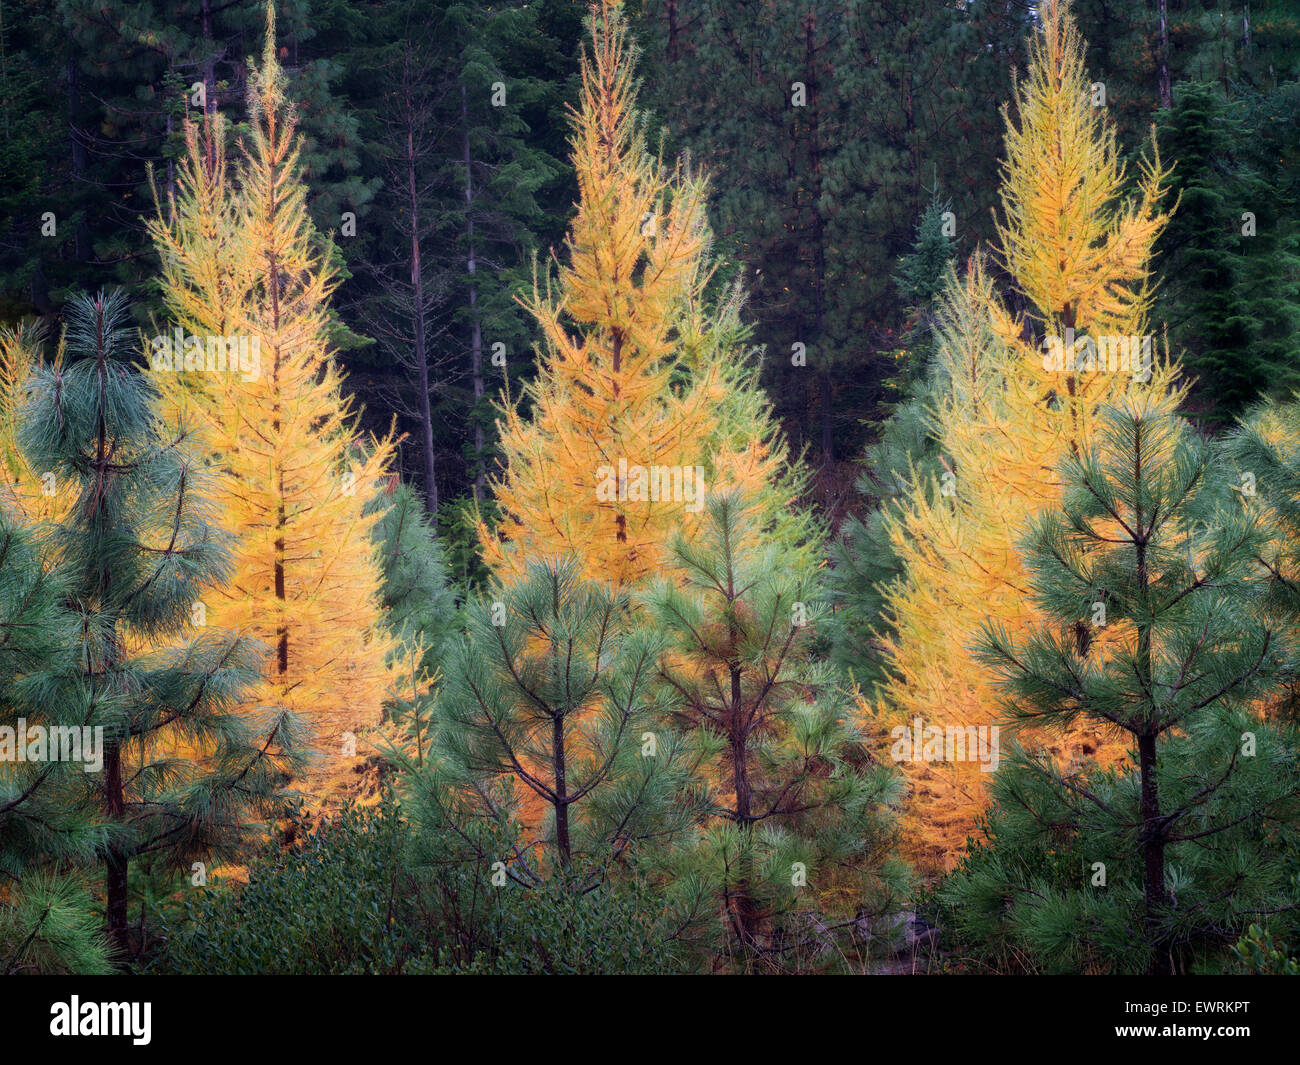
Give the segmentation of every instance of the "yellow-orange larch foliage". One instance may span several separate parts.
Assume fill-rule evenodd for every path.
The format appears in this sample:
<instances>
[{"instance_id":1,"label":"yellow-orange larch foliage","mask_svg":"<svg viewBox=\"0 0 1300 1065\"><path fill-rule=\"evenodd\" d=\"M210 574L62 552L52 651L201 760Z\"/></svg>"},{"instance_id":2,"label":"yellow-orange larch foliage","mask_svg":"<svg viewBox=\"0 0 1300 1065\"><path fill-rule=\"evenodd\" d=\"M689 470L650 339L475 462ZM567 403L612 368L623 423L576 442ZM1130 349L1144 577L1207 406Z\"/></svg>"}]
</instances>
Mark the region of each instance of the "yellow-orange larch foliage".
<instances>
[{"instance_id":1,"label":"yellow-orange larch foliage","mask_svg":"<svg viewBox=\"0 0 1300 1065\"><path fill-rule=\"evenodd\" d=\"M381 572L371 534L380 512L368 504L387 480L394 440L363 439L329 344L329 298L336 284L329 241L319 239L307 213L295 116L276 57L273 9L268 6L265 51L249 85L250 128L234 168L225 160L225 123L219 113L186 128L188 155L180 169L179 194L149 227L162 262L162 290L170 319L146 352L167 413L187 425L215 467L216 502L236 540L234 575L216 602L206 603L206 622L255 634L270 646L264 686L257 699L297 711L311 729L323 757L303 783L318 798L347 778L366 744L357 734L378 724L392 677L386 660L393 646L380 607Z\"/></svg>"},{"instance_id":2,"label":"yellow-orange larch foliage","mask_svg":"<svg viewBox=\"0 0 1300 1065\"><path fill-rule=\"evenodd\" d=\"M502 578L520 577L529 558L581 557L585 576L626 588L658 569L675 534L691 535L703 510L702 490L743 486L755 509L755 518L779 526L797 480L743 350L738 291L717 305L704 295L715 268L706 213L707 181L683 161L670 168L648 151L636 112L632 57L619 3L604 0L591 9L579 107L571 110L571 149L579 187L579 205L567 242L568 257L555 278L537 284L527 305L539 323L544 345L538 376L525 395L529 409L507 402L499 424L504 471L492 484L501 519L495 531L479 526L486 562Z\"/></svg>"},{"instance_id":3,"label":"yellow-orange larch foliage","mask_svg":"<svg viewBox=\"0 0 1300 1065\"><path fill-rule=\"evenodd\" d=\"M17 327L0 327L0 503L27 523L59 520L68 504L67 493L60 493L51 473L32 469L17 445L17 410L32 369L41 361L44 332L39 326L21 322ZM55 366L59 364L62 354L61 350L55 355Z\"/></svg>"},{"instance_id":4,"label":"yellow-orange larch foliage","mask_svg":"<svg viewBox=\"0 0 1300 1065\"><path fill-rule=\"evenodd\" d=\"M1079 39L1064 0L1043 4L1027 77L1018 87L1018 119L1008 117L998 249L1007 272L1029 303L1025 315L1009 314L980 253L971 260L965 278L951 277L941 309L936 353L942 389L930 412L944 467L937 484L916 483L891 518L891 537L903 563L903 575L887 590L886 607L893 633L884 643L892 680L877 707L888 750L896 727L992 727L1002 721L998 692L969 649L985 621L995 621L1014 633L1038 622L1017 545L1028 518L1061 502L1060 462L1068 453L1089 449L1099 407L1138 394L1171 409L1179 397L1172 368L1149 332L1149 265L1153 246L1169 216L1161 206L1166 175L1157 156L1142 168L1134 197L1124 197L1125 173L1117 157L1113 129L1103 109L1094 106ZM985 805L986 773L975 758L962 761L902 761L912 789L904 828L912 856L931 871L952 865ZM1107 758L1120 750L1101 732L1084 728L1048 744L1063 758ZM1081 641L1105 638L1090 615L1079 619L1077 636ZM1020 735L1027 744L1046 738Z\"/></svg>"}]
</instances>

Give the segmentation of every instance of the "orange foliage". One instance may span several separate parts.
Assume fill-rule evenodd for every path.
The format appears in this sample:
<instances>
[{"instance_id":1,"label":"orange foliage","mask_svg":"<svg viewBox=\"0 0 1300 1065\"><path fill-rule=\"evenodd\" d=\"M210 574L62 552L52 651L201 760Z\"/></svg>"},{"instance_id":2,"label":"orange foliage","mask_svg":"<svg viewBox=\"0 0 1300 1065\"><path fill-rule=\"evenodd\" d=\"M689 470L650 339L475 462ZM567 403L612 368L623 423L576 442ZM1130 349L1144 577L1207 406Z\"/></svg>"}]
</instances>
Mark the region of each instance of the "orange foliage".
<instances>
[{"instance_id":1,"label":"orange foliage","mask_svg":"<svg viewBox=\"0 0 1300 1065\"><path fill-rule=\"evenodd\" d=\"M606 0L592 9L590 46L583 60L580 106L572 112L571 144L581 200L567 241L569 254L556 279L537 284L528 305L543 333L544 351L537 378L527 391L529 414L508 403L499 422L505 470L492 487L503 518L494 533L479 526L486 561L499 577L519 577L529 558L553 558L573 552L582 558L586 576L625 588L659 569L673 536L697 529L706 490L743 487L756 521L779 528L797 482L744 352L738 290L719 305L704 298L713 269L705 204L708 183L681 163L670 169L648 152L635 111L633 68L619 5ZM656 488L656 471L667 471L671 481Z\"/></svg>"},{"instance_id":2,"label":"orange foliage","mask_svg":"<svg viewBox=\"0 0 1300 1065\"><path fill-rule=\"evenodd\" d=\"M362 440L329 343L329 298L335 284L330 245L319 241L307 213L299 156L301 145L275 53L273 13L270 7L263 64L250 83L251 131L233 177L224 154L225 126L218 114L202 137L192 124L186 130L189 152L180 172L180 196L150 226L163 265L163 291L173 327L196 338L226 338L231 356L216 363L205 349L173 351L157 337L150 353L151 370L171 416L184 420L215 467L217 513L236 534L233 576L216 602L206 604L206 622L255 634L270 646L265 685L256 698L300 712L325 753L324 764L308 775L307 790L320 793L352 767L348 736L378 723L391 678L386 659L393 640L383 624L379 600L380 570L370 534L380 514L366 510L389 476L394 439Z\"/></svg>"},{"instance_id":3,"label":"orange foliage","mask_svg":"<svg viewBox=\"0 0 1300 1065\"><path fill-rule=\"evenodd\" d=\"M1168 217L1158 206L1165 192L1158 157L1142 174L1136 201L1121 200L1124 177L1107 116L1091 105L1082 49L1064 1L1043 7L1043 27L1034 44L1030 71L1018 94L1018 123L1009 118L1002 192L1005 221L998 231L1002 261L1032 306L1024 317L1010 315L977 254L963 280L951 282L941 309L937 356L944 385L932 413L946 468L938 485L915 483L904 505L892 515L891 534L906 571L888 592L887 606L895 631L886 648L893 679L885 706L874 708L888 727L920 718L925 726L991 726L1002 721L998 692L969 649L985 620L995 620L1014 634L1039 621L1016 545L1029 517L1059 503L1062 488L1057 470L1065 455L1089 448L1099 407L1127 396L1147 394L1166 404L1177 400L1173 369L1160 356L1154 337L1131 345L1128 337L1148 337L1148 268L1152 247ZM912 787L906 829L913 856L932 869L953 864L985 803L986 773L970 762L902 762ZM1082 728L1051 747L1062 757L1111 757L1121 750L1094 729Z\"/></svg>"}]
</instances>

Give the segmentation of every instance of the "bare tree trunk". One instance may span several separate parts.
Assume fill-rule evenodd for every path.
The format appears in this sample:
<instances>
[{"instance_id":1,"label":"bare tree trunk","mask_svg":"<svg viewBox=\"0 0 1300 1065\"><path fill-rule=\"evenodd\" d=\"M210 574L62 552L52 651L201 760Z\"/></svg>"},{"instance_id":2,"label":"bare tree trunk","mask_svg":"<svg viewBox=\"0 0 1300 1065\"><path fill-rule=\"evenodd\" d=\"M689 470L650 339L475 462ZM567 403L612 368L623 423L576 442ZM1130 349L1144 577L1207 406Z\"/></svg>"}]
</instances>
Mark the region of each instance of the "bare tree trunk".
<instances>
[{"instance_id":1,"label":"bare tree trunk","mask_svg":"<svg viewBox=\"0 0 1300 1065\"><path fill-rule=\"evenodd\" d=\"M172 217L176 188L175 181L175 161L168 152L166 187L166 205L169 222ZM170 106L166 110L166 142L170 145L174 130L174 119ZM167 84L171 84L171 79L175 70L170 53L168 59L168 80Z\"/></svg>"},{"instance_id":2,"label":"bare tree trunk","mask_svg":"<svg viewBox=\"0 0 1300 1065\"><path fill-rule=\"evenodd\" d=\"M74 184L80 186L85 183L88 167L87 153L78 124L81 106L80 85L80 72L75 56L70 53L66 65L68 96L68 126ZM88 226L83 217L75 229L75 255L79 262L87 262L90 257L90 239Z\"/></svg>"},{"instance_id":3,"label":"bare tree trunk","mask_svg":"<svg viewBox=\"0 0 1300 1065\"><path fill-rule=\"evenodd\" d=\"M212 18L212 0L202 0L200 14L201 31L205 44L205 50L202 67L202 74L204 90L204 124L209 130L216 111L215 43ZM207 140L207 162L210 169L215 165L215 147L210 136Z\"/></svg>"},{"instance_id":4,"label":"bare tree trunk","mask_svg":"<svg viewBox=\"0 0 1300 1065\"><path fill-rule=\"evenodd\" d=\"M477 304L476 260L473 206L474 198L470 136L466 85L461 81L462 132L465 181L468 293L471 327L471 368L474 398L474 451L479 467L474 481L473 494L476 501L482 500L486 485L486 475L484 451L485 442L481 414L481 406L485 391L482 364L482 326Z\"/></svg>"},{"instance_id":5,"label":"bare tree trunk","mask_svg":"<svg viewBox=\"0 0 1300 1065\"><path fill-rule=\"evenodd\" d=\"M437 485L430 391L423 280L420 244L419 200L416 177L416 157L414 135L415 115L408 82L406 89L407 150L406 154L411 235L411 280L412 290L415 357L419 390L419 413L421 422L426 506L430 517L436 517L439 501Z\"/></svg>"},{"instance_id":6,"label":"bare tree trunk","mask_svg":"<svg viewBox=\"0 0 1300 1065\"><path fill-rule=\"evenodd\" d=\"M1161 106L1167 109L1172 107L1172 98L1169 67L1170 42L1168 28L1167 0L1159 0L1160 65L1159 80L1159 87Z\"/></svg>"},{"instance_id":7,"label":"bare tree trunk","mask_svg":"<svg viewBox=\"0 0 1300 1065\"><path fill-rule=\"evenodd\" d=\"M10 112L8 92L8 76L7 53L5 46L5 34L3 12L3 2L0 0L0 105L3 105L3 134L7 141L10 136Z\"/></svg>"},{"instance_id":8,"label":"bare tree trunk","mask_svg":"<svg viewBox=\"0 0 1300 1065\"><path fill-rule=\"evenodd\" d=\"M806 67L809 79L807 89L810 126L810 150L813 263L814 335L818 346L819 372L819 397L821 428L821 446L823 466L830 467L834 461L833 414L833 392L829 365L830 351L823 338L825 310L825 227L821 209L823 175L817 95L816 60L816 16L810 13L805 20Z\"/></svg>"}]
</instances>

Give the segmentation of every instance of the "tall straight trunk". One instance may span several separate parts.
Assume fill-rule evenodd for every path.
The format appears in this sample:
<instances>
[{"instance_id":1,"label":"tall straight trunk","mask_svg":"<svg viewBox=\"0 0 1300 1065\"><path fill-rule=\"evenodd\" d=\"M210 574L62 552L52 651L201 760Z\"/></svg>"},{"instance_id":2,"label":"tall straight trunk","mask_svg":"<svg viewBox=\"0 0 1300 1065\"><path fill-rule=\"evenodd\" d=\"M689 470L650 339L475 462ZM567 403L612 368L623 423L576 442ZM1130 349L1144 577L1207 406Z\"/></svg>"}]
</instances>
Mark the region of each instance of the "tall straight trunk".
<instances>
[{"instance_id":1,"label":"tall straight trunk","mask_svg":"<svg viewBox=\"0 0 1300 1065\"><path fill-rule=\"evenodd\" d=\"M1169 974L1165 938L1160 927L1166 906L1165 879L1165 827L1161 824L1158 792L1155 707L1151 706L1151 719L1144 722L1137 736L1139 752L1141 835L1144 869L1145 919L1146 933L1153 952L1149 972L1153 975ZM1139 603L1145 603L1149 594L1149 579L1144 508L1140 502L1135 507L1134 526L1139 538L1135 546ZM1139 624L1137 654L1140 685L1149 692L1153 688L1153 668L1152 636L1150 623ZM1136 484L1140 485L1144 459L1142 429L1139 425L1136 430L1133 469Z\"/></svg>"},{"instance_id":2,"label":"tall straight trunk","mask_svg":"<svg viewBox=\"0 0 1300 1065\"><path fill-rule=\"evenodd\" d=\"M287 510L283 468L277 470L276 536L274 542L274 564L273 568L274 590L280 612L276 636L276 659L280 690L284 691L289 669L289 634L287 613L284 605L287 601L286 574L286 552ZM277 338L272 351L273 432L277 437L281 429L279 376L281 361L281 346L279 340L280 310L280 274L277 253L272 249L267 252L268 289L271 298L273 335ZM278 208L273 182L268 207L268 214L273 224Z\"/></svg>"},{"instance_id":3,"label":"tall straight trunk","mask_svg":"<svg viewBox=\"0 0 1300 1065\"><path fill-rule=\"evenodd\" d=\"M913 72L909 65L901 74L904 96L905 135L909 148L909 158L912 194L911 212L914 217L920 215L923 205L920 180L920 140L916 135L916 107ZM916 46L916 32L911 32L908 39L908 55L914 54ZM936 172L935 188L938 188Z\"/></svg>"},{"instance_id":4,"label":"tall straight trunk","mask_svg":"<svg viewBox=\"0 0 1300 1065\"><path fill-rule=\"evenodd\" d=\"M430 390L420 238L419 196L417 191L414 131L415 116L408 83L406 87L407 167L410 226L411 230L411 281L412 289L415 357L419 390L419 408L421 423L426 507L431 517L436 517L439 503L436 473Z\"/></svg>"},{"instance_id":5,"label":"tall straight trunk","mask_svg":"<svg viewBox=\"0 0 1300 1065\"><path fill-rule=\"evenodd\" d=\"M557 848L562 867L568 869L571 862L571 846L568 809L566 752L565 748L564 715L556 713L553 719L553 744L556 800L554 810Z\"/></svg>"},{"instance_id":6,"label":"tall straight trunk","mask_svg":"<svg viewBox=\"0 0 1300 1065\"><path fill-rule=\"evenodd\" d=\"M1154 949L1150 970L1151 975L1169 974L1170 970L1160 925L1166 904L1165 887L1165 848L1164 831L1160 823L1160 806L1157 785L1156 737L1151 733L1138 736L1144 870L1145 916L1148 937Z\"/></svg>"},{"instance_id":7,"label":"tall straight trunk","mask_svg":"<svg viewBox=\"0 0 1300 1065\"><path fill-rule=\"evenodd\" d=\"M284 497L283 477L281 473L279 481L279 494L276 523L277 536L274 542L275 559L274 566L274 590L276 598L281 605L282 618L277 628L276 647L277 674L280 678L282 691L289 668L289 635L287 619L283 617L285 610L283 605L287 601L285 557L286 553L286 541L285 534L287 519Z\"/></svg>"},{"instance_id":8,"label":"tall straight trunk","mask_svg":"<svg viewBox=\"0 0 1300 1065\"><path fill-rule=\"evenodd\" d=\"M118 844L111 844L105 853L106 871L106 911L107 929L110 940L122 957L128 956L130 952L128 928L128 855ZM122 778L122 755L120 743L105 743L104 762L104 813L109 822L122 822L125 814L125 797Z\"/></svg>"},{"instance_id":9,"label":"tall straight trunk","mask_svg":"<svg viewBox=\"0 0 1300 1065\"><path fill-rule=\"evenodd\" d=\"M66 71L68 98L68 127L73 180L76 186L83 186L87 179L88 157L79 126L81 106L80 70L75 55L70 52L67 60ZM74 248L77 260L84 263L90 258L90 239L88 225L84 218L76 227Z\"/></svg>"},{"instance_id":10,"label":"tall straight trunk","mask_svg":"<svg viewBox=\"0 0 1300 1065\"><path fill-rule=\"evenodd\" d=\"M5 36L3 0L0 0L0 105L3 109L3 135L7 140L10 136L10 104L8 92L8 75L7 52L5 45Z\"/></svg>"},{"instance_id":11,"label":"tall straight trunk","mask_svg":"<svg viewBox=\"0 0 1300 1065\"><path fill-rule=\"evenodd\" d=\"M1065 375L1064 384L1069 401L1070 416L1069 439L1070 450L1075 457L1079 457L1080 429L1080 416L1079 406L1075 401L1078 385L1075 371L1070 371ZM1069 336L1071 330L1075 329L1077 318L1077 308L1073 302L1066 302L1059 315L1063 336ZM1060 262L1060 269L1065 270L1065 262Z\"/></svg>"},{"instance_id":12,"label":"tall straight trunk","mask_svg":"<svg viewBox=\"0 0 1300 1065\"><path fill-rule=\"evenodd\" d=\"M212 0L202 0L200 12L200 25L205 48L202 65L202 77L204 89L204 118L205 126L210 127L216 112L215 93L216 89L215 60L216 53L213 26ZM215 146L209 137L207 143L208 166L215 166ZM169 170L172 163L169 159Z\"/></svg>"},{"instance_id":13,"label":"tall straight trunk","mask_svg":"<svg viewBox=\"0 0 1300 1065\"><path fill-rule=\"evenodd\" d=\"M730 740L733 772L734 812L738 823L748 830L752 814L752 785L748 775L747 752L747 735L746 722L742 720L741 668L734 664L730 669L730 689L732 712L732 726Z\"/></svg>"},{"instance_id":14,"label":"tall straight trunk","mask_svg":"<svg viewBox=\"0 0 1300 1065\"><path fill-rule=\"evenodd\" d=\"M819 400L821 427L821 448L824 466L829 467L834 461L833 418L833 386L829 368L823 364L819 372Z\"/></svg>"},{"instance_id":15,"label":"tall straight trunk","mask_svg":"<svg viewBox=\"0 0 1300 1065\"><path fill-rule=\"evenodd\" d=\"M729 738L732 759L734 815L747 844L752 830L753 796L747 761L748 724L743 715L742 674L739 665L731 665L730 670L731 725ZM738 874L732 898L732 909L736 931L743 945L752 946L756 943L759 920L758 908L752 892L752 863L747 852L738 863ZM734 625L730 627L733 646L738 637Z\"/></svg>"},{"instance_id":16,"label":"tall straight trunk","mask_svg":"<svg viewBox=\"0 0 1300 1065\"><path fill-rule=\"evenodd\" d=\"M805 20L805 40L809 121L812 223L814 334L819 360L819 396L822 462L826 468L834 463L833 413L833 391L829 365L830 351L824 341L825 293L825 222L821 208L823 171L816 70L816 16L810 13Z\"/></svg>"},{"instance_id":17,"label":"tall straight trunk","mask_svg":"<svg viewBox=\"0 0 1300 1065\"><path fill-rule=\"evenodd\" d=\"M1159 74L1159 88L1161 107L1167 109L1172 107L1172 98L1169 65L1170 43L1168 25L1167 0L1159 0L1160 69Z\"/></svg>"},{"instance_id":18,"label":"tall straight trunk","mask_svg":"<svg viewBox=\"0 0 1300 1065\"><path fill-rule=\"evenodd\" d=\"M612 398L615 409L621 410L622 406L621 374L622 366L621 354L625 336L621 329L615 327L612 331L611 348ZM621 508L615 516L615 539L619 544L627 542L627 515Z\"/></svg>"},{"instance_id":19,"label":"tall straight trunk","mask_svg":"<svg viewBox=\"0 0 1300 1065\"><path fill-rule=\"evenodd\" d=\"M486 476L484 450L485 443L481 408L485 391L482 364L482 328L477 302L476 259L474 217L474 196L470 134L466 87L463 79L460 83L462 114L463 161L465 170L466 231L467 248L468 298L471 327L471 368L474 397L474 448L478 469L474 482L473 493L476 502L482 499L486 485Z\"/></svg>"},{"instance_id":20,"label":"tall straight trunk","mask_svg":"<svg viewBox=\"0 0 1300 1065\"><path fill-rule=\"evenodd\" d=\"M166 195L167 213L168 221L172 219L174 210L176 185L175 180L175 161L169 154L167 162ZM167 144L171 143L174 130L174 116L168 108L165 126ZM169 54L168 67L168 84L170 82L175 70Z\"/></svg>"}]
</instances>

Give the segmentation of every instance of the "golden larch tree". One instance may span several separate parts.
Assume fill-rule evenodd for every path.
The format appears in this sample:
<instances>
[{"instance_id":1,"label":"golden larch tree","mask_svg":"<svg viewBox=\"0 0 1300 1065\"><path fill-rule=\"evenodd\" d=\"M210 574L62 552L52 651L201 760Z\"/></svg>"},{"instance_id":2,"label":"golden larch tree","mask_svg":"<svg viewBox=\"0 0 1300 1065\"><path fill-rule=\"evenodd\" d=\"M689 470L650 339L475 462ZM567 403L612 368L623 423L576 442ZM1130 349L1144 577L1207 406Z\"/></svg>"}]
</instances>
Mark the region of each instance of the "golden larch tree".
<instances>
[{"instance_id":1,"label":"golden larch tree","mask_svg":"<svg viewBox=\"0 0 1300 1065\"><path fill-rule=\"evenodd\" d=\"M250 128L234 168L225 160L225 123L219 114L206 115L204 128L186 127L188 149L175 202L165 203L150 228L162 262L162 287L173 333L155 336L149 352L151 370L168 409L200 440L217 471L217 504L237 536L235 573L219 602L207 605L207 622L257 634L271 649L261 700L299 711L326 757L308 776L308 790L323 794L350 767L357 732L377 724L390 683L391 636L382 622L379 591L381 572L371 534L380 512L367 506L388 474L394 439L363 439L329 344L329 299L335 285L330 241L319 238L307 213L295 117L276 56L273 9L269 5L263 61L249 81Z\"/></svg>"},{"instance_id":2,"label":"golden larch tree","mask_svg":"<svg viewBox=\"0 0 1300 1065\"><path fill-rule=\"evenodd\" d=\"M500 424L504 470L492 485L502 519L494 531L479 527L486 560L499 577L520 576L528 560L574 554L582 559L584 576L626 587L660 567L673 537L698 527L706 488L745 488L758 518L778 527L797 480L744 353L738 291L715 301L705 296L715 269L706 214L707 181L683 160L671 167L649 152L636 111L633 60L619 3L604 0L592 8L579 107L571 110L571 149L579 187L579 206L567 240L567 261L535 289L527 305L539 323L544 345L539 370L522 403L505 403Z\"/></svg>"},{"instance_id":3,"label":"golden larch tree","mask_svg":"<svg viewBox=\"0 0 1300 1065\"><path fill-rule=\"evenodd\" d=\"M969 729L1000 724L999 693L969 650L983 623L994 622L1014 632L1036 622L1017 545L1028 518L1061 501L1059 466L1064 456L1089 448L1100 407L1139 392L1163 407L1177 404L1174 372L1149 333L1149 267L1152 248L1168 216L1161 206L1166 176L1157 155L1142 167L1135 195L1127 198L1112 127L1085 74L1083 48L1064 0L1043 4L1027 77L1017 88L1018 118L1008 116L998 246L1003 267L1028 303L1024 314L1009 313L981 253L973 257L964 278L952 277L941 302L936 353L941 388L930 413L944 464L938 484L916 482L890 518L890 534L904 568L885 596L891 634L884 645L891 681L876 711L885 725L886 747L893 749L897 728ZM906 830L913 856L932 869L951 865L983 808L986 775L977 759L952 760L946 748L934 761L907 745L901 757L912 788ZM1110 740L1093 728L1048 743L1061 758L1110 757ZM1104 638L1104 610L1082 613L1075 634L1081 642Z\"/></svg>"}]
</instances>

